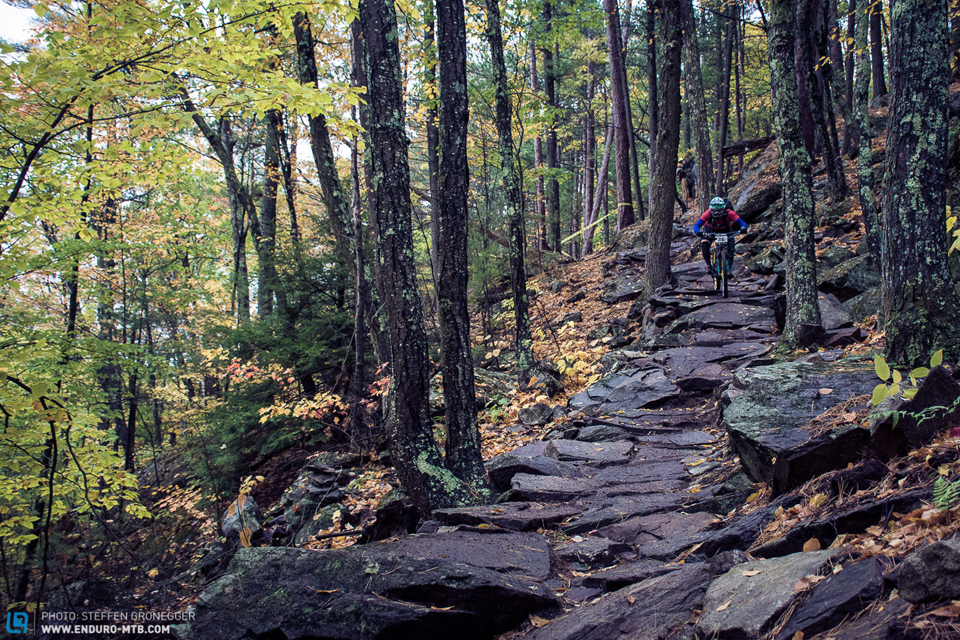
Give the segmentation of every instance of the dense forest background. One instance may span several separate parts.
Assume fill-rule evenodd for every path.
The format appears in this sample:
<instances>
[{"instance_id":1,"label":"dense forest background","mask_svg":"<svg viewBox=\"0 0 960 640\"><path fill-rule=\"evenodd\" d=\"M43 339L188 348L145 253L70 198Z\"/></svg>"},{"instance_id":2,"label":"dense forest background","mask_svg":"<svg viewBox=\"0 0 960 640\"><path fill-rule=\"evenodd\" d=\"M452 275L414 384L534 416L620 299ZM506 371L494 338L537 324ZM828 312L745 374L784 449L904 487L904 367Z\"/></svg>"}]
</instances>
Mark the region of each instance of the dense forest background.
<instances>
[{"instance_id":1,"label":"dense forest background","mask_svg":"<svg viewBox=\"0 0 960 640\"><path fill-rule=\"evenodd\" d=\"M51 587L114 548L124 554L124 537L176 505L212 528L227 500L265 480L258 470L277 452L340 443L364 454L389 456L419 509L489 500L480 458L473 360L502 359L524 392L549 395L593 380L587 354L563 354L549 326L532 323L526 276L610 247L628 227L648 236L646 277L649 293L670 281L669 248L676 216L726 194L754 153L777 140L784 183L784 241L788 256L786 349L809 344L820 322L815 287L811 166L823 163L833 208L860 209L871 252L884 272L884 313L890 362L926 361L937 348L957 350L957 303L947 258L948 162L957 151L948 87L958 69L960 3L880 0L614 2L521 0L477 2L281 2L217 0L200 3L15 1L37 12L36 32L27 41L1 45L0 127L3 203L0 207L0 411L0 565L5 602L41 600ZM191 479L149 510L147 493L163 455L181 459ZM434 424L426 407L431 379L442 369L445 417ZM871 163L871 140L887 149L885 165ZM886 116L897 133L875 141ZM507 401L481 408L489 421ZM856 184L843 170L859 157Z\"/></svg>"}]
</instances>

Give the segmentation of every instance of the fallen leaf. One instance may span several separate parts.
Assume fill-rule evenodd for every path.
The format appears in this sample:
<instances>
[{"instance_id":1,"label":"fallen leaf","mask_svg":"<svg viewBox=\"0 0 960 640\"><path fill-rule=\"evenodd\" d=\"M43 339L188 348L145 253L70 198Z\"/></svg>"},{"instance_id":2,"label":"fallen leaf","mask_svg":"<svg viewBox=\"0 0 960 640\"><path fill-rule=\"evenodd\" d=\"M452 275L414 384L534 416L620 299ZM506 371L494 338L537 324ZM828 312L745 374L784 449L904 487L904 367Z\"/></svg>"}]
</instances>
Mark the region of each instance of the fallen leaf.
<instances>
[{"instance_id":1,"label":"fallen leaf","mask_svg":"<svg viewBox=\"0 0 960 640\"><path fill-rule=\"evenodd\" d=\"M820 395L829 395L833 393L834 389L828 388L820 388L819 391Z\"/></svg>"},{"instance_id":2,"label":"fallen leaf","mask_svg":"<svg viewBox=\"0 0 960 640\"><path fill-rule=\"evenodd\" d=\"M542 627L550 623L550 621L536 616L531 614L530 621L533 626L537 628Z\"/></svg>"},{"instance_id":3,"label":"fallen leaf","mask_svg":"<svg viewBox=\"0 0 960 640\"><path fill-rule=\"evenodd\" d=\"M956 617L960 616L960 605L955 604L943 607L942 607L930 612L930 615L941 617Z\"/></svg>"},{"instance_id":4,"label":"fallen leaf","mask_svg":"<svg viewBox=\"0 0 960 640\"><path fill-rule=\"evenodd\" d=\"M812 538L806 542L803 547L803 552L809 552L821 550L821 545L820 541L816 538Z\"/></svg>"},{"instance_id":5,"label":"fallen leaf","mask_svg":"<svg viewBox=\"0 0 960 640\"><path fill-rule=\"evenodd\" d=\"M792 640L803 640L804 636L804 632L802 631L797 631L791 639Z\"/></svg>"},{"instance_id":6,"label":"fallen leaf","mask_svg":"<svg viewBox=\"0 0 960 640\"><path fill-rule=\"evenodd\" d=\"M720 612L725 610L726 609L732 604L732 600L728 600L728 601L721 605L716 609L716 612Z\"/></svg>"},{"instance_id":7,"label":"fallen leaf","mask_svg":"<svg viewBox=\"0 0 960 640\"><path fill-rule=\"evenodd\" d=\"M856 420L857 416L857 414L853 412L847 412L842 415L842 419L848 422L852 422Z\"/></svg>"},{"instance_id":8,"label":"fallen leaf","mask_svg":"<svg viewBox=\"0 0 960 640\"><path fill-rule=\"evenodd\" d=\"M586 539L578 535L571 537L571 542L578 543L582 542Z\"/></svg>"},{"instance_id":9,"label":"fallen leaf","mask_svg":"<svg viewBox=\"0 0 960 640\"><path fill-rule=\"evenodd\" d=\"M635 603L636 601L636 597L631 594L627 596L627 600L631 605Z\"/></svg>"},{"instance_id":10,"label":"fallen leaf","mask_svg":"<svg viewBox=\"0 0 960 640\"><path fill-rule=\"evenodd\" d=\"M745 570L741 572L741 575L748 577L750 577L755 576L761 573L759 570Z\"/></svg>"}]
</instances>

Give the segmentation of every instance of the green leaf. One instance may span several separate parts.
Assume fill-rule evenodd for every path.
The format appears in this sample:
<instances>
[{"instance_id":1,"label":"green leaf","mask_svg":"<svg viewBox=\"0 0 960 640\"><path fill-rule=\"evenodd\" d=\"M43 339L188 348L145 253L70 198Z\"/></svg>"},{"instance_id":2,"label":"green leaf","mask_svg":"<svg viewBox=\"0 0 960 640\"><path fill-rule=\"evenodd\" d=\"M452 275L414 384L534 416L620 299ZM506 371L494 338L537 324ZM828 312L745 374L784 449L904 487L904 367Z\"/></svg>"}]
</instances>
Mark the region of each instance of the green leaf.
<instances>
[{"instance_id":1,"label":"green leaf","mask_svg":"<svg viewBox=\"0 0 960 640\"><path fill-rule=\"evenodd\" d=\"M872 405L878 405L886 398L888 394L888 390L886 384L880 382L875 388L872 395Z\"/></svg>"},{"instance_id":2,"label":"green leaf","mask_svg":"<svg viewBox=\"0 0 960 640\"><path fill-rule=\"evenodd\" d=\"M911 399L915 396L918 390L917 388L910 388L912 389L908 389L904 390L903 395L904 399L910 400Z\"/></svg>"},{"instance_id":3,"label":"green leaf","mask_svg":"<svg viewBox=\"0 0 960 640\"><path fill-rule=\"evenodd\" d=\"M910 372L910 378L917 378L917 379L926 377L929 374L930 370L924 367L919 367Z\"/></svg>"},{"instance_id":4,"label":"green leaf","mask_svg":"<svg viewBox=\"0 0 960 640\"><path fill-rule=\"evenodd\" d=\"M899 385L902 381L902 376L899 371L894 370L893 372L892 370L892 378L894 383Z\"/></svg>"},{"instance_id":5,"label":"green leaf","mask_svg":"<svg viewBox=\"0 0 960 640\"><path fill-rule=\"evenodd\" d=\"M894 384L888 389L887 394L888 396L892 396L897 394L900 393L901 389L899 384Z\"/></svg>"},{"instance_id":6,"label":"green leaf","mask_svg":"<svg viewBox=\"0 0 960 640\"><path fill-rule=\"evenodd\" d=\"M875 366L875 370L877 374L880 379L885 381L890 379L890 370L887 364L883 358L879 355L875 355L874 362Z\"/></svg>"},{"instance_id":7,"label":"green leaf","mask_svg":"<svg viewBox=\"0 0 960 640\"><path fill-rule=\"evenodd\" d=\"M941 365L943 361L943 349L938 350L932 357L930 362L931 368L937 367Z\"/></svg>"}]
</instances>

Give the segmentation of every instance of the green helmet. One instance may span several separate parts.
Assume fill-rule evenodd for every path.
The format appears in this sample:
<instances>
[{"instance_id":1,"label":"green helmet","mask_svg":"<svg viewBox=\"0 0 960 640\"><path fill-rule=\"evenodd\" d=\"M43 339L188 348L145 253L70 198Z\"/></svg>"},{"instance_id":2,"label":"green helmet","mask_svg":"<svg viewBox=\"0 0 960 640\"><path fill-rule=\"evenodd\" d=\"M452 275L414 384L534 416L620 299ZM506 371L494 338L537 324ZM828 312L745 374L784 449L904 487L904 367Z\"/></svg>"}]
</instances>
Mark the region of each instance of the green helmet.
<instances>
[{"instance_id":1,"label":"green helmet","mask_svg":"<svg viewBox=\"0 0 960 640\"><path fill-rule=\"evenodd\" d=\"M725 208L725 203L723 198L719 197L715 197L710 201L709 208L714 211L723 211Z\"/></svg>"}]
</instances>

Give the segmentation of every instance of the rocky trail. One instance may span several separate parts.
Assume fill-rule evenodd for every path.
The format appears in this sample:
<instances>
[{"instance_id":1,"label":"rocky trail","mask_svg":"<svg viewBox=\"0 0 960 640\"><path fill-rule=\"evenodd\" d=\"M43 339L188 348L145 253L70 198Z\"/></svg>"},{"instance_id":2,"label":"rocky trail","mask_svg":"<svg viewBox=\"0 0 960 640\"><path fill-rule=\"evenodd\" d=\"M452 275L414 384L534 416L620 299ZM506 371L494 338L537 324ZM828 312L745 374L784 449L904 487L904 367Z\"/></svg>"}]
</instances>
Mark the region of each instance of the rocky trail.
<instances>
[{"instance_id":1,"label":"rocky trail","mask_svg":"<svg viewBox=\"0 0 960 640\"><path fill-rule=\"evenodd\" d=\"M755 275L740 266L729 299L719 298L701 261L684 263L694 241L681 233L675 243L677 286L630 308L642 336L603 358L605 377L569 401L566 420L543 438L488 461L489 476L503 494L495 505L439 510L412 535L335 550L268 547L240 548L224 573L204 591L196 605L197 620L184 633L187 638L528 638L535 640L630 638L808 638L865 639L953 629L950 616L920 615L897 582L897 558L864 548L860 536L871 527L885 529L893 517L913 512L925 541L949 535L917 515L930 500L934 474L919 474L875 452L890 449L890 429L865 427L870 394L877 382L871 360L845 356L841 347L865 338L837 298L825 295L821 302L828 331L819 341L830 346L791 362L776 364L770 353L778 338L776 274ZM620 253L607 265L612 273L602 297L609 305L637 298L642 251ZM957 445L949 442L935 451L944 462L957 461ZM945 386L957 385L944 371Z\"/></svg>"}]
</instances>

